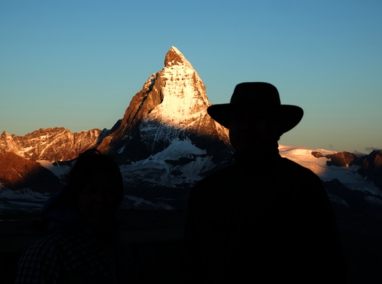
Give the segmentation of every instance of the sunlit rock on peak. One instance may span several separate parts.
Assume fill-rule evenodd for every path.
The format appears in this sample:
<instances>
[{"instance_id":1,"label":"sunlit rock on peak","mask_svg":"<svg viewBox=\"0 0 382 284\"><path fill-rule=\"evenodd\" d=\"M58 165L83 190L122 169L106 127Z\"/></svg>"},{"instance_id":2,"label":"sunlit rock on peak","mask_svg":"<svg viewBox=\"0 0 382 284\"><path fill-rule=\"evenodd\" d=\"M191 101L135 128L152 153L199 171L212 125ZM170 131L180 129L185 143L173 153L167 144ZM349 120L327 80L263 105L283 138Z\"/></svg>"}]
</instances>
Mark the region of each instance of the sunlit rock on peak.
<instances>
[{"instance_id":1,"label":"sunlit rock on peak","mask_svg":"<svg viewBox=\"0 0 382 284\"><path fill-rule=\"evenodd\" d=\"M170 67L174 65L185 65L190 68L193 68L189 61L184 57L184 56L176 47L172 46L165 56L164 65L166 67Z\"/></svg>"}]
</instances>

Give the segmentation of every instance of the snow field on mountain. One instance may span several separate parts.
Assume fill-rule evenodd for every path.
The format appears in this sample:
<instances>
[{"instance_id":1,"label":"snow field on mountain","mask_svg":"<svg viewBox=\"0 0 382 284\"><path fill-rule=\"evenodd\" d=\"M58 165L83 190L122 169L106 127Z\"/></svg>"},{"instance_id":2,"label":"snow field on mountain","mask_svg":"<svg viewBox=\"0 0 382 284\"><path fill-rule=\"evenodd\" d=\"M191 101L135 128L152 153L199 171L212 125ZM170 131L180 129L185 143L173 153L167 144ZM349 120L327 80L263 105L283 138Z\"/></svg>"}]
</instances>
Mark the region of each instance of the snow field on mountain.
<instances>
[{"instance_id":1,"label":"snow field on mountain","mask_svg":"<svg viewBox=\"0 0 382 284\"><path fill-rule=\"evenodd\" d=\"M166 149L143 160L134 163L130 165L122 165L121 169L124 179L129 180L133 180L144 176L146 180L157 183L164 186L175 187L179 184L185 183L192 183L202 178L198 175L202 171L206 171L211 169L216 165L210 161L213 159L209 156L203 157L200 156L206 154L206 150L200 149L191 143L191 141L187 138L181 141L179 138L175 138ZM183 165L174 166L166 161L179 161L179 158L190 158L189 162ZM171 172L175 170L180 171L179 175L175 176Z\"/></svg>"},{"instance_id":2,"label":"snow field on mountain","mask_svg":"<svg viewBox=\"0 0 382 284\"><path fill-rule=\"evenodd\" d=\"M332 180L336 178L347 187L352 190L365 191L375 195L382 196L382 191L370 181L364 178L356 172L360 167L354 165L346 167L329 166L325 163L329 160L325 157L319 158L314 157L311 153L313 150L308 148L304 148L291 146L279 145L279 152L281 156L289 159L311 170L320 177L321 180L328 181ZM320 150L316 150L324 155L336 153L335 152L326 150L318 149Z\"/></svg>"},{"instance_id":3,"label":"snow field on mountain","mask_svg":"<svg viewBox=\"0 0 382 284\"><path fill-rule=\"evenodd\" d=\"M172 125L178 125L194 119L194 118L199 116L199 112L203 111L205 114L205 109L209 104L208 99L206 99L200 94L204 93L201 81L195 70L186 64L180 65L173 65L169 67L164 67L162 71L162 77L166 79L166 84L163 88L163 102L155 108L153 110L147 117L148 120L153 119L158 119L161 121L171 122ZM195 85L194 77L198 79Z\"/></svg>"}]
</instances>

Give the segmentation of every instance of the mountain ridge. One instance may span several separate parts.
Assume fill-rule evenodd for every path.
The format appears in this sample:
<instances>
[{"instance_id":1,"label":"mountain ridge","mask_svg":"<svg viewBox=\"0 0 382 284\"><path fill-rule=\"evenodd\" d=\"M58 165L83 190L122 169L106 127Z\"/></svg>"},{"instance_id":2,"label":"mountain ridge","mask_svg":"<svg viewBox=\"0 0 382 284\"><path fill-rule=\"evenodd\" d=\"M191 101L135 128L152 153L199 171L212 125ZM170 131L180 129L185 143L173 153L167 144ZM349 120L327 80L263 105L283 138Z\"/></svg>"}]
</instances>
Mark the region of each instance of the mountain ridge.
<instances>
[{"instance_id":1,"label":"mountain ridge","mask_svg":"<svg viewBox=\"0 0 382 284\"><path fill-rule=\"evenodd\" d=\"M74 159L82 152L88 149L96 146L99 135L102 132L98 129L93 129L86 131L77 132L73 133L69 130L63 127L55 127L53 128L41 128L25 135L21 136L10 134L5 131L4 130L0 136L0 153L11 152L19 156L29 160L37 160L60 161Z\"/></svg>"},{"instance_id":2,"label":"mountain ridge","mask_svg":"<svg viewBox=\"0 0 382 284\"><path fill-rule=\"evenodd\" d=\"M82 152L90 148L96 148L100 151L113 157L120 166L124 181L124 186L128 195L149 200L153 204L155 199L161 199L160 195L173 196L183 200L183 206L190 188L199 180L231 162L233 150L229 144L228 130L213 120L207 113L207 107L211 105L208 99L205 85L190 63L176 47L171 47L166 54L163 68L149 76L139 91L132 98L122 117L109 129L100 130L96 129L74 133L62 127L40 129L23 136L18 136L3 132L0 137L0 154L12 152L21 158L38 162L56 175L61 183L74 159ZM353 175L353 163L360 167L361 174L378 183L378 177L382 175L379 154L372 157L362 164L365 159L353 153L306 149L295 149L280 145L280 153L311 169L327 182L334 176L322 174L331 166L338 166ZM16 178L12 171L0 171L1 186L7 188L20 188L9 186L9 181ZM165 204L163 208L178 208L170 201L171 205ZM17 174L24 175L25 171L19 170ZM300 151L304 151L304 155L296 154ZM321 157L327 159L317 161ZM19 165L23 160L18 159ZM255 164L263 161L254 161ZM52 190L57 187L52 185ZM303 156L305 160L298 158Z\"/></svg>"}]
</instances>

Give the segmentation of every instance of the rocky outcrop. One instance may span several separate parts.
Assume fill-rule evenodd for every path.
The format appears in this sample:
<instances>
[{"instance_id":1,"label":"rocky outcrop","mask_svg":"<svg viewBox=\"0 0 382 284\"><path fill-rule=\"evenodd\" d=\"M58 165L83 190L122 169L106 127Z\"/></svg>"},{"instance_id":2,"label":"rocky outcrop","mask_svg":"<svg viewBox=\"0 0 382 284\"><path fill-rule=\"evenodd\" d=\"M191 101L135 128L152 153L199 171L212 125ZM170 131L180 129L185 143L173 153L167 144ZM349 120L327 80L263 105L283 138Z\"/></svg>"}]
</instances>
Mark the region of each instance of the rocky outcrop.
<instances>
[{"instance_id":1,"label":"rocky outcrop","mask_svg":"<svg viewBox=\"0 0 382 284\"><path fill-rule=\"evenodd\" d=\"M367 176L370 179L374 181L374 184L380 188L382 191L382 150L375 150L365 157L362 163L361 168L357 172L363 176Z\"/></svg>"},{"instance_id":2,"label":"rocky outcrop","mask_svg":"<svg viewBox=\"0 0 382 284\"><path fill-rule=\"evenodd\" d=\"M192 68L192 67L188 60L181 54L177 48L173 47L171 47L169 51L167 53L165 57L164 64L165 67L170 67L174 65L185 65L188 67Z\"/></svg>"},{"instance_id":3,"label":"rocky outcrop","mask_svg":"<svg viewBox=\"0 0 382 284\"><path fill-rule=\"evenodd\" d=\"M361 165L363 160L364 156L358 154L347 152L339 152L331 154L323 155L321 152L317 151L312 151L311 153L314 157L319 158L325 157L329 160L325 163L329 166L346 167L353 165Z\"/></svg>"},{"instance_id":4,"label":"rocky outcrop","mask_svg":"<svg viewBox=\"0 0 382 284\"><path fill-rule=\"evenodd\" d=\"M320 158L325 157L321 152L317 151L312 151L311 154L316 158Z\"/></svg>"},{"instance_id":5,"label":"rocky outcrop","mask_svg":"<svg viewBox=\"0 0 382 284\"><path fill-rule=\"evenodd\" d=\"M50 171L43 167L37 162L25 159L11 152L0 153L0 184L8 189L17 190L25 188L29 188L34 191L43 192L52 192L57 190L61 185L59 179Z\"/></svg>"},{"instance_id":6,"label":"rocky outcrop","mask_svg":"<svg viewBox=\"0 0 382 284\"><path fill-rule=\"evenodd\" d=\"M353 165L360 165L362 162L363 156L356 154L348 152L336 152L338 153L330 154L326 155L326 157L331 161L327 161L327 165L331 166L332 165L340 167L345 167Z\"/></svg>"},{"instance_id":7,"label":"rocky outcrop","mask_svg":"<svg viewBox=\"0 0 382 284\"><path fill-rule=\"evenodd\" d=\"M0 136L0 153L13 153L23 158L31 160L65 161L76 158L80 153L90 148L96 147L98 138L101 131L98 129L94 129L77 133L73 133L69 130L62 127L56 127L36 130L23 136L19 136L3 132Z\"/></svg>"},{"instance_id":8,"label":"rocky outcrop","mask_svg":"<svg viewBox=\"0 0 382 284\"><path fill-rule=\"evenodd\" d=\"M345 152L339 152L332 154L323 155L320 151L312 151L311 153L314 157L319 158L326 157L324 158L330 159L325 163L329 166L347 167L353 165L362 166L358 169L358 173L365 177L367 177L374 182L374 184L382 190L382 150L373 150L370 154L366 155L361 155L353 153Z\"/></svg>"}]
</instances>

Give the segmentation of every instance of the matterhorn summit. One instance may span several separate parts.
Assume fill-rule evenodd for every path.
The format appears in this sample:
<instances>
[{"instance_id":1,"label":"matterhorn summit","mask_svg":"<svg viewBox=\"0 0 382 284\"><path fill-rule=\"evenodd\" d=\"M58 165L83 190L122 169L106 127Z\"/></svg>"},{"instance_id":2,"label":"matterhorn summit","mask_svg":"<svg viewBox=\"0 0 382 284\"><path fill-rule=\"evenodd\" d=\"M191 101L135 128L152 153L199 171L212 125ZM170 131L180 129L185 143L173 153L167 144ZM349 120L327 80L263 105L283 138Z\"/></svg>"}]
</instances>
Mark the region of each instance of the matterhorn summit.
<instances>
[{"instance_id":1,"label":"matterhorn summit","mask_svg":"<svg viewBox=\"0 0 382 284\"><path fill-rule=\"evenodd\" d=\"M188 125L206 115L206 109L210 104L207 97L205 86L197 73L192 66L182 54L173 46L166 55L165 62L165 66L162 71L157 73L154 78L150 78L154 84L158 76L163 83L160 90L163 97L161 103L149 113L145 119L164 123L173 126L178 125Z\"/></svg>"},{"instance_id":2,"label":"matterhorn summit","mask_svg":"<svg viewBox=\"0 0 382 284\"><path fill-rule=\"evenodd\" d=\"M119 162L126 163L148 157L165 149L174 141L178 139L184 141L188 139L196 146L201 143L208 147L209 143L203 143L207 140L216 142L222 145L221 151L229 146L228 131L209 116L206 111L209 103L204 84L195 70L189 62L176 47L171 47L165 57L165 65L162 70L151 75L143 85L142 89L133 97L129 106L126 110L123 119L117 123L115 129L109 136L105 137L99 147L101 151L119 155ZM209 149L215 151L216 144Z\"/></svg>"},{"instance_id":3,"label":"matterhorn summit","mask_svg":"<svg viewBox=\"0 0 382 284\"><path fill-rule=\"evenodd\" d=\"M196 133L211 138L216 138L228 143L227 130L211 119L206 110L210 104L206 93L206 89L198 74L184 56L173 46L166 55L165 62L165 67L159 72L149 79L153 84L154 93L157 86L161 99L161 103L154 108L143 119L140 127L142 138L146 140L148 144L157 142L159 140L165 141L177 137L184 137L185 132L192 133ZM159 128L155 131L152 131L153 127ZM152 150L156 147L152 144Z\"/></svg>"},{"instance_id":4,"label":"matterhorn summit","mask_svg":"<svg viewBox=\"0 0 382 284\"><path fill-rule=\"evenodd\" d=\"M216 122L207 114L207 107L211 105L208 100L204 83L190 63L176 47L171 47L165 57L164 66L162 70L151 75L143 85L142 89L133 97L122 119L118 121L108 135L104 137L98 148L102 152L111 154L122 165L126 186L130 189L139 188L141 194L143 188L153 188L157 187L166 188L190 188L197 181L230 161L233 152L229 142L227 129Z\"/></svg>"}]
</instances>

